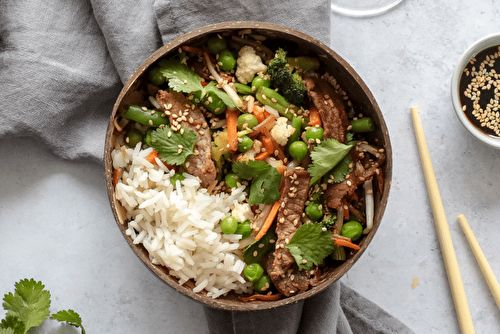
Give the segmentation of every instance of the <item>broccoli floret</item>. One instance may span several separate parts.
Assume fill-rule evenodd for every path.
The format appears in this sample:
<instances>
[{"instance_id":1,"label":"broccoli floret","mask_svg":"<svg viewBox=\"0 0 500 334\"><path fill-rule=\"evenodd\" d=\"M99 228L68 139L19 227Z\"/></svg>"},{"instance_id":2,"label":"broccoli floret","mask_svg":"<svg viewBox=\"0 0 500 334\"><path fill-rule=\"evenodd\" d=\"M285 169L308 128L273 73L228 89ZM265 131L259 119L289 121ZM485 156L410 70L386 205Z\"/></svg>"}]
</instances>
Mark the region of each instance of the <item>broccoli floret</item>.
<instances>
[{"instance_id":1,"label":"broccoli floret","mask_svg":"<svg viewBox=\"0 0 500 334\"><path fill-rule=\"evenodd\" d=\"M268 64L267 72L270 76L271 82L271 87L277 88L279 93L290 103L297 106L304 106L306 101L307 91L300 74L292 68L291 69L286 56L286 51L281 48L277 50L275 58Z\"/></svg>"}]
</instances>

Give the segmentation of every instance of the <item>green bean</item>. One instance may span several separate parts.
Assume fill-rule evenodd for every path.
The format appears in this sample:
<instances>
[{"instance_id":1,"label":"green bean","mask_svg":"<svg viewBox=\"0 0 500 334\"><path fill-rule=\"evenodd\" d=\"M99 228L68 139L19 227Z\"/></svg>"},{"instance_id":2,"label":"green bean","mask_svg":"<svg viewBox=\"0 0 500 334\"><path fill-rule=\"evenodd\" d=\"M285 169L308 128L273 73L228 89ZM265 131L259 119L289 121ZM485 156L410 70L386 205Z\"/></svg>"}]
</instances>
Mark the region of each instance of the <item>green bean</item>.
<instances>
[{"instance_id":1,"label":"green bean","mask_svg":"<svg viewBox=\"0 0 500 334\"><path fill-rule=\"evenodd\" d=\"M262 103L271 107L275 109L283 116L292 121L294 116L296 116L296 111L290 104L286 99L277 92L269 87L260 86L256 93L256 98Z\"/></svg>"},{"instance_id":2,"label":"green bean","mask_svg":"<svg viewBox=\"0 0 500 334\"><path fill-rule=\"evenodd\" d=\"M254 92L253 92L251 87L247 85L240 83L237 82L233 83L233 84L235 88L236 88L237 92L245 95L253 95Z\"/></svg>"},{"instance_id":3,"label":"green bean","mask_svg":"<svg viewBox=\"0 0 500 334\"><path fill-rule=\"evenodd\" d=\"M155 131L155 129L150 127L151 128L148 128L144 136L144 141L148 146L152 147L152 140L151 136L153 131Z\"/></svg>"},{"instance_id":4,"label":"green bean","mask_svg":"<svg viewBox=\"0 0 500 334\"><path fill-rule=\"evenodd\" d=\"M135 128L130 128L132 129L128 130L124 137L125 142L128 147L133 148L140 142L142 142L143 138L143 136L142 132Z\"/></svg>"},{"instance_id":5,"label":"green bean","mask_svg":"<svg viewBox=\"0 0 500 334\"><path fill-rule=\"evenodd\" d=\"M350 121L351 129L352 132L357 133L362 133L374 131L375 127L371 118L361 118L354 120Z\"/></svg>"},{"instance_id":6,"label":"green bean","mask_svg":"<svg viewBox=\"0 0 500 334\"><path fill-rule=\"evenodd\" d=\"M243 257L247 264L260 262L260 261L265 254L273 248L277 238L273 228L270 228L268 231L260 240L256 241L250 245L244 250Z\"/></svg>"},{"instance_id":7,"label":"green bean","mask_svg":"<svg viewBox=\"0 0 500 334\"><path fill-rule=\"evenodd\" d=\"M318 59L313 57L301 56L299 57L287 58L288 64L293 68L298 67L304 71L316 71L320 68L320 63Z\"/></svg>"},{"instance_id":8,"label":"green bean","mask_svg":"<svg viewBox=\"0 0 500 334\"><path fill-rule=\"evenodd\" d=\"M162 125L166 125L170 123L168 119L161 111L152 110L142 107L135 105L129 105L126 110L125 117L128 119L144 125L149 125L153 127L158 127Z\"/></svg>"}]
</instances>

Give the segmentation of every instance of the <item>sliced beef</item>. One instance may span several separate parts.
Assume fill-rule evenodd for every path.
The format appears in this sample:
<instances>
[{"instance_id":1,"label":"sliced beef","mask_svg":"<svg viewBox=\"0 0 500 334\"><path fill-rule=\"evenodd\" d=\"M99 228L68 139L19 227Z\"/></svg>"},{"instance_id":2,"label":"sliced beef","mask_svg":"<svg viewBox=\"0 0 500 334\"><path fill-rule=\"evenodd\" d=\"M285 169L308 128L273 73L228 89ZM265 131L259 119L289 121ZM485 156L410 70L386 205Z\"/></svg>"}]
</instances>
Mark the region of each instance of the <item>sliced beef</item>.
<instances>
[{"instance_id":1,"label":"sliced beef","mask_svg":"<svg viewBox=\"0 0 500 334\"><path fill-rule=\"evenodd\" d=\"M317 77L309 77L304 80L308 93L314 105L318 110L324 130L324 139L333 138L344 144L346 140L345 134L349 123L347 115L345 111L342 97L338 94L333 86L329 82Z\"/></svg>"},{"instance_id":2,"label":"sliced beef","mask_svg":"<svg viewBox=\"0 0 500 334\"><path fill-rule=\"evenodd\" d=\"M327 206L334 209L338 209L342 204L342 199L351 197L359 186L374 176L377 172L378 168L382 165L385 160L385 155L381 153L376 161L370 160L365 163L362 162L359 155L353 154L354 168L345 178L345 180L339 183L328 184L328 185L325 191L325 202Z\"/></svg>"},{"instance_id":3,"label":"sliced beef","mask_svg":"<svg viewBox=\"0 0 500 334\"><path fill-rule=\"evenodd\" d=\"M211 137L209 128L206 120L200 109L194 105L181 93L175 92L171 92L160 90L157 95L157 100L160 105L168 116L170 121L171 127L173 131L178 131L183 127L196 132L199 137L194 147L195 154L190 155L186 160L184 165L189 173L200 178L202 186L207 187L216 180L216 168L211 156Z\"/></svg>"},{"instance_id":4,"label":"sliced beef","mask_svg":"<svg viewBox=\"0 0 500 334\"><path fill-rule=\"evenodd\" d=\"M298 266L295 263L289 267L284 274L280 276L270 276L274 286L284 295L288 297L304 291L308 290L310 286L315 286L319 284L319 279L321 275L321 271L316 266L309 270L299 270ZM273 268L273 264L275 260L274 254L270 254L266 262L266 269L269 273Z\"/></svg>"},{"instance_id":5,"label":"sliced beef","mask_svg":"<svg viewBox=\"0 0 500 334\"><path fill-rule=\"evenodd\" d=\"M284 247L292 238L298 228L300 227L302 215L307 197L309 188L310 176L306 170L299 168L285 172L284 188L283 189L283 197L279 211L278 210L276 232L277 236L276 247L274 254L273 270L269 272L271 276L280 276L284 275L286 271L295 261L288 249Z\"/></svg>"}]
</instances>

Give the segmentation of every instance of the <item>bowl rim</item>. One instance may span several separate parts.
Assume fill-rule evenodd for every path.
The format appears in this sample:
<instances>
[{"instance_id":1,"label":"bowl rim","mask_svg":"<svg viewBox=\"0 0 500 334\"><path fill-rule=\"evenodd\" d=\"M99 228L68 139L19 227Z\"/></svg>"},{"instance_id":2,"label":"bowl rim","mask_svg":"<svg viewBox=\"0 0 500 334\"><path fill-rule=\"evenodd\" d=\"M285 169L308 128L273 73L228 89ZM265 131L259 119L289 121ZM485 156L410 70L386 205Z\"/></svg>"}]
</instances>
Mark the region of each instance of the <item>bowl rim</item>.
<instances>
[{"instance_id":1,"label":"bowl rim","mask_svg":"<svg viewBox=\"0 0 500 334\"><path fill-rule=\"evenodd\" d=\"M105 166L105 175L109 199L115 220L128 244L145 265L169 286L205 306L213 308L231 311L253 311L277 308L278 307L293 304L306 299L326 289L341 278L354 264L364 252L371 242L382 220L387 204L392 183L392 149L388 129L381 110L372 93L354 69L338 54L322 42L306 34L286 26L266 22L248 21L233 21L211 24L198 28L174 39L157 50L140 65L126 82L115 103L109 119L106 135L104 158ZM340 270L323 281L318 285L302 293L276 301L257 302L236 304L232 303L224 303L223 299L214 299L195 293L188 287L179 284L171 277L159 269L138 252L137 245L133 245L131 238L125 235L123 226L120 222L119 215L115 201L113 189L113 166L110 158L113 147L112 142L113 120L127 92L151 65L165 55L169 51L175 50L181 45L197 37L201 33L206 34L238 29L261 29L268 30L302 40L306 43L314 43L325 53L339 63L362 90L377 116L385 148L386 158L384 169L384 190L380 198L375 214L380 217L369 234L360 242L361 249L353 256L339 266Z\"/></svg>"},{"instance_id":2,"label":"bowl rim","mask_svg":"<svg viewBox=\"0 0 500 334\"><path fill-rule=\"evenodd\" d=\"M490 47L496 46L500 45L500 33L495 33L482 38L478 40L468 47L468 49L462 53L457 64L454 69L451 80L451 97L454 109L457 116L462 124L472 136L484 143L493 148L500 149L500 138L495 138L484 133L475 126L468 118L462 109L462 105L460 99L460 82L464 69L468 62L480 52Z\"/></svg>"}]
</instances>

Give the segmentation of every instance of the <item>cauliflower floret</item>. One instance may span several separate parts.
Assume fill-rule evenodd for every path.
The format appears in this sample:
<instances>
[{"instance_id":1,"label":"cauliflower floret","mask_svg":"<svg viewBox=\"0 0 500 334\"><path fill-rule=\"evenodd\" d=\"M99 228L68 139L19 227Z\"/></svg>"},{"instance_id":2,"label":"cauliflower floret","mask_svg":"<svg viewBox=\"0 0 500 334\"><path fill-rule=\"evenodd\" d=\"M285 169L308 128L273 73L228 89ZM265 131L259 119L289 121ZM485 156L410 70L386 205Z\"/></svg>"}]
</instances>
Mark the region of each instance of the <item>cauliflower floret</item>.
<instances>
[{"instance_id":1,"label":"cauliflower floret","mask_svg":"<svg viewBox=\"0 0 500 334\"><path fill-rule=\"evenodd\" d=\"M289 137L293 134L295 130L292 126L288 124L288 119L285 117L279 117L276 122L274 126L271 130L271 134L272 136L276 141L279 145L284 146L286 145Z\"/></svg>"},{"instance_id":2,"label":"cauliflower floret","mask_svg":"<svg viewBox=\"0 0 500 334\"><path fill-rule=\"evenodd\" d=\"M239 56L237 60L237 68L235 74L239 82L246 84L252 81L254 77L257 73L266 71L267 67L265 64L263 64L261 59L256 53L253 47L249 46L243 46L239 52Z\"/></svg>"},{"instance_id":3,"label":"cauliflower floret","mask_svg":"<svg viewBox=\"0 0 500 334\"><path fill-rule=\"evenodd\" d=\"M237 201L234 202L234 208L230 214L234 217L241 223L245 222L247 220L253 220L254 216L254 214L251 209L250 205L247 203L240 203Z\"/></svg>"}]
</instances>

